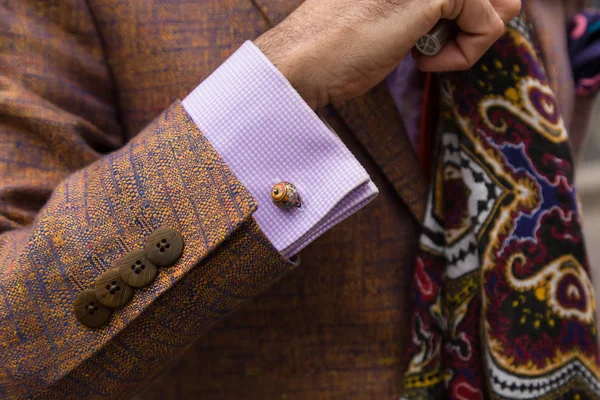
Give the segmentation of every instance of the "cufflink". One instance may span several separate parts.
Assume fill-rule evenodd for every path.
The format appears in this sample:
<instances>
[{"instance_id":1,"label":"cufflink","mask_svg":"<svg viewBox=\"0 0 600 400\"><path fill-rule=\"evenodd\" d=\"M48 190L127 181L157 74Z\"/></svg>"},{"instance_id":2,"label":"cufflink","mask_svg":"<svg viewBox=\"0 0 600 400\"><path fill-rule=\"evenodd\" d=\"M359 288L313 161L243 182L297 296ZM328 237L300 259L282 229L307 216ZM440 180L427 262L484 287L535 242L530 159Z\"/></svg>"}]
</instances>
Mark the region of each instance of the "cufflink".
<instances>
[{"instance_id":1,"label":"cufflink","mask_svg":"<svg viewBox=\"0 0 600 400\"><path fill-rule=\"evenodd\" d=\"M297 188L291 183L285 181L276 184L271 191L271 197L273 202L277 207L282 208L301 207L301 203L299 194Z\"/></svg>"},{"instance_id":2,"label":"cufflink","mask_svg":"<svg viewBox=\"0 0 600 400\"><path fill-rule=\"evenodd\" d=\"M438 54L446 43L452 38L456 31L456 25L453 21L445 20L440 20L428 33L419 38L415 46L418 51L424 55L431 56Z\"/></svg>"}]
</instances>

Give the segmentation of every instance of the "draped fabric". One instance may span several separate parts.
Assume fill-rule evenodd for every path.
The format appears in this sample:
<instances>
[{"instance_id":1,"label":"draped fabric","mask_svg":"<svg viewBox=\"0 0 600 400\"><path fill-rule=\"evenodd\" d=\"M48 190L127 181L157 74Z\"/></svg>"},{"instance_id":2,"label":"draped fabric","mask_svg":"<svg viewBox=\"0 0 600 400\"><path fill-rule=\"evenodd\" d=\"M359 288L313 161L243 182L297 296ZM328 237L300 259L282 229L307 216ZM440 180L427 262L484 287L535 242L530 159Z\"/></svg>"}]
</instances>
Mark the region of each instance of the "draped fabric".
<instances>
[{"instance_id":1,"label":"draped fabric","mask_svg":"<svg viewBox=\"0 0 600 400\"><path fill-rule=\"evenodd\" d=\"M505 34L470 71L442 76L440 120L437 131L437 147L429 198L414 275L413 311L404 396L410 399L448 398L453 399L495 398L500 399L600 398L600 378L595 303L581 227L581 216L573 181L574 165L556 100L547 80L526 17L522 14L510 23Z\"/></svg>"}]
</instances>

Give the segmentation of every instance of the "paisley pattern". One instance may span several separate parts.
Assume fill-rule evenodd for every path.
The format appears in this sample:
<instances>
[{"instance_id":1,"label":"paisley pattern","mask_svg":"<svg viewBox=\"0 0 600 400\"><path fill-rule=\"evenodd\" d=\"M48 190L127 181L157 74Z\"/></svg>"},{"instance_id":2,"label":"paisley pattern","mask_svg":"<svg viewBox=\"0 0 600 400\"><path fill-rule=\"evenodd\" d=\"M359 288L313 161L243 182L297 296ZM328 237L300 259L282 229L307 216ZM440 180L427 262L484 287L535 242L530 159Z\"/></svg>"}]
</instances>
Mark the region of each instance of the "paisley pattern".
<instances>
[{"instance_id":1,"label":"paisley pattern","mask_svg":"<svg viewBox=\"0 0 600 400\"><path fill-rule=\"evenodd\" d=\"M594 293L589 274L573 177L573 164L565 130L554 95L550 88L530 34L531 29L522 14L510 24L505 34L474 68L464 73L444 76L442 80L442 105L434 174L414 276L415 283L412 304L415 310L412 322L408 364L405 376L405 397L411 399L449 398L454 399L496 398L501 399L600 398L600 375Z\"/></svg>"}]
</instances>

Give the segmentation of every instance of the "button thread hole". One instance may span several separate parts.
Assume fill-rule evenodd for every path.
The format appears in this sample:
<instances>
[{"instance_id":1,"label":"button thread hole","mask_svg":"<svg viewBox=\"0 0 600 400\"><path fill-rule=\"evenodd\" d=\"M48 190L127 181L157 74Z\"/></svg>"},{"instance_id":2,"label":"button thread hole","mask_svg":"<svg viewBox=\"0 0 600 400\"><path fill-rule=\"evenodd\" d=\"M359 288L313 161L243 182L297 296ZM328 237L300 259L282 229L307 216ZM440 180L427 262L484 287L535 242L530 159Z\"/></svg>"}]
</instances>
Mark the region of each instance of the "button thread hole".
<instances>
[{"instance_id":1,"label":"button thread hole","mask_svg":"<svg viewBox=\"0 0 600 400\"><path fill-rule=\"evenodd\" d=\"M119 291L120 291L120 287L116 281L111 281L110 284L108 284L106 288L111 295L117 294L115 293Z\"/></svg>"},{"instance_id":2,"label":"button thread hole","mask_svg":"<svg viewBox=\"0 0 600 400\"><path fill-rule=\"evenodd\" d=\"M91 302L86 305L85 310L89 315L93 315L97 310L98 312L98 307L96 306L94 302Z\"/></svg>"}]
</instances>

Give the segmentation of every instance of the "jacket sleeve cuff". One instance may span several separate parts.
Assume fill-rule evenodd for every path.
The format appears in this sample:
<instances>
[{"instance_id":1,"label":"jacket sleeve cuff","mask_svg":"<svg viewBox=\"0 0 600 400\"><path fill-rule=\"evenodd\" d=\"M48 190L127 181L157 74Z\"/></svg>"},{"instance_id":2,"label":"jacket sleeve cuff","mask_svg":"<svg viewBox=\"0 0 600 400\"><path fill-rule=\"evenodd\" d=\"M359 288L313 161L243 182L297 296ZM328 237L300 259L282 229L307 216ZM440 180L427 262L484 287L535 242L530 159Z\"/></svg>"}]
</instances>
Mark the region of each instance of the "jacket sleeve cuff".
<instances>
[{"instance_id":1,"label":"jacket sleeve cuff","mask_svg":"<svg viewBox=\"0 0 600 400\"><path fill-rule=\"evenodd\" d=\"M259 205L254 217L263 232L277 250L287 257L291 257L333 226L359 210L377 195L378 191L365 170L337 136L317 116L280 72L252 42L247 41L210 76L185 98L182 104L195 123L237 177L247 188ZM289 181L297 187L302 203L302 208L281 209L272 204L270 195L272 186L281 181Z\"/></svg>"}]
</instances>

